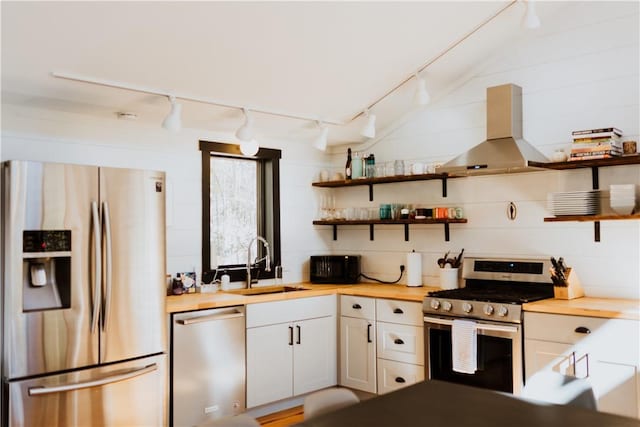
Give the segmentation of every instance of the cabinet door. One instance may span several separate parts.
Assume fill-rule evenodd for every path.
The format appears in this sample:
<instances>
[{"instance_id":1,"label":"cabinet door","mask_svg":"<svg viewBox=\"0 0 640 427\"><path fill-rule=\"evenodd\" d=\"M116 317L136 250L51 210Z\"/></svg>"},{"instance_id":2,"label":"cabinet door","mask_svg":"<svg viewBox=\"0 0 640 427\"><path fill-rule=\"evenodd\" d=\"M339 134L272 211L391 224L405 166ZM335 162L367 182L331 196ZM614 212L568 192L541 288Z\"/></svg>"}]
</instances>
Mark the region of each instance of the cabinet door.
<instances>
[{"instance_id":1,"label":"cabinet door","mask_svg":"<svg viewBox=\"0 0 640 427\"><path fill-rule=\"evenodd\" d=\"M569 376L575 376L573 360L571 355L573 346L569 344L537 340L525 339L525 374L527 379L537 372L547 369Z\"/></svg>"},{"instance_id":2,"label":"cabinet door","mask_svg":"<svg viewBox=\"0 0 640 427\"><path fill-rule=\"evenodd\" d=\"M293 390L292 366L293 360L293 343L290 332L294 326L288 324L277 324L275 325L246 329L247 381L246 387L247 407L253 407L292 396Z\"/></svg>"},{"instance_id":3,"label":"cabinet door","mask_svg":"<svg viewBox=\"0 0 640 427\"><path fill-rule=\"evenodd\" d=\"M365 319L359 319L341 316L340 323L340 385L372 393L376 393L376 337L375 322L369 321Z\"/></svg>"},{"instance_id":4,"label":"cabinet door","mask_svg":"<svg viewBox=\"0 0 640 427\"><path fill-rule=\"evenodd\" d=\"M335 385L337 381L337 359L336 316L331 316L296 322L294 326L293 369L293 394L298 395Z\"/></svg>"},{"instance_id":5,"label":"cabinet door","mask_svg":"<svg viewBox=\"0 0 640 427\"><path fill-rule=\"evenodd\" d=\"M640 417L639 411L638 376L638 367L598 360L591 358L589 362L590 381L593 387L598 406L598 411L606 412L631 417Z\"/></svg>"}]
</instances>

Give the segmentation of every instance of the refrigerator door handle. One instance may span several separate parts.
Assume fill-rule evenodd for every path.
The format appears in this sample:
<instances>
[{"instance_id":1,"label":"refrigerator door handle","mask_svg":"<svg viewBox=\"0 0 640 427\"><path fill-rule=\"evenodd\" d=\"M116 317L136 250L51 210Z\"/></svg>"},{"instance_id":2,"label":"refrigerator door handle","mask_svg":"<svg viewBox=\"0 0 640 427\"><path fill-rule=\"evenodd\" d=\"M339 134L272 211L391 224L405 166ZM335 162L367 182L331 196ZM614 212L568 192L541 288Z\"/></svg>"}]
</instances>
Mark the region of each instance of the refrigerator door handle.
<instances>
[{"instance_id":1,"label":"refrigerator door handle","mask_svg":"<svg viewBox=\"0 0 640 427\"><path fill-rule=\"evenodd\" d=\"M98 326L101 298L101 287L100 285L102 273L101 235L100 228L100 220L97 202L93 201L91 205L92 213L94 241L94 263L93 304L91 327L91 332L94 334Z\"/></svg>"},{"instance_id":2,"label":"refrigerator door handle","mask_svg":"<svg viewBox=\"0 0 640 427\"><path fill-rule=\"evenodd\" d=\"M150 364L141 368L135 368L124 373L119 374L95 380L82 382L62 384L60 385L48 387L29 387L28 392L29 396L33 396L65 392L81 389L101 386L130 379L142 375L155 371L158 369L157 363Z\"/></svg>"},{"instance_id":3,"label":"refrigerator door handle","mask_svg":"<svg viewBox=\"0 0 640 427\"><path fill-rule=\"evenodd\" d=\"M102 206L103 210L103 221L105 245L105 258L106 262L105 281L106 286L105 287L103 321L102 330L106 333L109 322L112 290L112 243L109 207L107 202L103 202Z\"/></svg>"}]
</instances>

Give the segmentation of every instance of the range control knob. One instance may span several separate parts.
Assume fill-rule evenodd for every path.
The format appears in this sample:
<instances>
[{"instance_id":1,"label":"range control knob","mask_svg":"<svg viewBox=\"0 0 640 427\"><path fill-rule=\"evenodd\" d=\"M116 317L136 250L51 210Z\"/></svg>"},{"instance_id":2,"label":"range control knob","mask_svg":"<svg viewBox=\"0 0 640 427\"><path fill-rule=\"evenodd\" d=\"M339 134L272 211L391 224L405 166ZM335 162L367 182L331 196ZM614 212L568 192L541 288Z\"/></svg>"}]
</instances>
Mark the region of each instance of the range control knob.
<instances>
[{"instance_id":1,"label":"range control knob","mask_svg":"<svg viewBox=\"0 0 640 427\"><path fill-rule=\"evenodd\" d=\"M434 299L435 300L431 300L430 305L431 308L435 310L438 310L440 307L440 303L439 301Z\"/></svg>"},{"instance_id":2,"label":"range control knob","mask_svg":"<svg viewBox=\"0 0 640 427\"><path fill-rule=\"evenodd\" d=\"M451 311L452 307L452 305L449 301L445 301L442 303L442 307L444 311Z\"/></svg>"},{"instance_id":3,"label":"range control knob","mask_svg":"<svg viewBox=\"0 0 640 427\"><path fill-rule=\"evenodd\" d=\"M508 310L506 306L502 305L498 308L498 313L497 311L498 316L504 317L507 316L508 312Z\"/></svg>"},{"instance_id":4,"label":"range control knob","mask_svg":"<svg viewBox=\"0 0 640 427\"><path fill-rule=\"evenodd\" d=\"M462 308L465 313L470 313L472 311L473 307L470 303L466 302L462 304Z\"/></svg>"},{"instance_id":5,"label":"range control knob","mask_svg":"<svg viewBox=\"0 0 640 427\"><path fill-rule=\"evenodd\" d=\"M492 315L494 312L494 308L492 305L488 304L486 304L483 309L484 314L488 316Z\"/></svg>"}]
</instances>

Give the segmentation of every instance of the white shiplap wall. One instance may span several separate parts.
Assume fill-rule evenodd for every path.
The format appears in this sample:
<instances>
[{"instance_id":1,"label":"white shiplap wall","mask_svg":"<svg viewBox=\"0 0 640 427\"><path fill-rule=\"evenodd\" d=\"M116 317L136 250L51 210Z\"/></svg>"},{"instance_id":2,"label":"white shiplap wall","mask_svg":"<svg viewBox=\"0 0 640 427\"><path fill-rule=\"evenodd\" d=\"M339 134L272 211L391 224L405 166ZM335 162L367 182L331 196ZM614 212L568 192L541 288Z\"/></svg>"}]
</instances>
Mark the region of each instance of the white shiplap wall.
<instances>
[{"instance_id":1,"label":"white shiplap wall","mask_svg":"<svg viewBox=\"0 0 640 427\"><path fill-rule=\"evenodd\" d=\"M375 202L369 204L366 187L335 190L338 206L376 206L382 202L400 202L463 207L470 223L451 227L451 242L445 243L441 226L412 226L409 242L404 242L401 226L376 227L376 241L370 242L367 227L339 228L339 240L333 243L331 228L311 225L318 212L321 190L310 186L321 169L342 170L345 155L323 156L303 142L272 141L263 145L283 149L281 185L283 262L286 280L308 279L308 256L321 253L363 253L364 272L391 280L411 248L423 253L424 283L438 284L435 259L450 249L455 252L464 247L469 255L520 256L564 256L579 272L590 295L640 297L640 221L602 222L602 243L593 243L593 226L588 223L543 223L547 192L590 188L589 171L542 172L533 174L468 178L449 181L449 198L441 198L439 182L383 185L375 187ZM546 154L569 144L571 130L607 126L619 126L629 138L639 139L638 2L586 2L573 22L543 22L542 28L496 53L495 57L445 96L435 100L425 111L414 113L369 149L381 161L397 159L418 159L431 162L444 161L485 139L485 87L511 82L524 87L524 137ZM20 108L3 103L0 160L25 159L166 170L170 189L167 235L167 272L200 269L200 154L197 147L198 139L217 141L233 140L230 135L218 135L202 129L185 129L177 136L138 123L94 118L35 108ZM640 166L601 169L600 181L603 188L611 183L640 182ZM505 211L508 201L516 201L520 214L515 222L506 221Z\"/></svg>"},{"instance_id":2,"label":"white shiplap wall","mask_svg":"<svg viewBox=\"0 0 640 427\"><path fill-rule=\"evenodd\" d=\"M515 82L523 88L524 138L548 156L557 148L568 148L573 130L615 126L623 130L627 139L638 140L640 92L639 55L639 3L586 2L573 21L543 22L542 28L503 51L455 89L365 148L376 155L376 162L398 159L444 162L485 139L486 87ZM469 224L451 225L451 242L445 242L442 226L411 226L409 242L404 242L403 226L380 226L375 228L375 241L369 241L368 226L339 228L337 242L331 242L331 227L315 227L336 253L360 253L364 256L363 269L365 273L387 280L396 279L399 264L406 264L406 253L414 249L423 254L423 283L438 285L439 281L436 260L449 250L456 254L462 247L469 256L563 256L577 271L588 295L597 296L640 298L640 221L613 221L601 223L601 243L594 242L593 223L545 223L547 193L558 191L591 189L591 170L577 170L476 177L449 180L448 198L441 198L440 181L375 186L375 202L368 202L367 187L334 190L337 206L376 206L380 203L398 202L432 206L462 206ZM600 169L600 189L614 183L640 183L640 165ZM519 217L514 221L507 220L506 209L511 200L517 204ZM343 152L334 159L335 170L342 166L345 158Z\"/></svg>"},{"instance_id":3,"label":"white shiplap wall","mask_svg":"<svg viewBox=\"0 0 640 427\"><path fill-rule=\"evenodd\" d=\"M139 123L114 120L101 120L84 116L44 110L18 108L10 105L4 105L2 113L2 136L0 160L28 160L161 170L166 172L168 188L167 193L167 273L175 273L181 271L201 271L201 161L198 143L199 139L222 142L234 139L228 135L217 135L204 130L184 129L176 135L164 131L160 126L151 128ZM299 142L281 142L275 141L263 145L284 150L281 162L281 182L282 262L285 280L299 281L308 279L308 261L310 254L328 252L326 244L313 230L311 223L316 212L308 207L315 204L314 194L308 189L316 171L327 167L327 157Z\"/></svg>"}]
</instances>

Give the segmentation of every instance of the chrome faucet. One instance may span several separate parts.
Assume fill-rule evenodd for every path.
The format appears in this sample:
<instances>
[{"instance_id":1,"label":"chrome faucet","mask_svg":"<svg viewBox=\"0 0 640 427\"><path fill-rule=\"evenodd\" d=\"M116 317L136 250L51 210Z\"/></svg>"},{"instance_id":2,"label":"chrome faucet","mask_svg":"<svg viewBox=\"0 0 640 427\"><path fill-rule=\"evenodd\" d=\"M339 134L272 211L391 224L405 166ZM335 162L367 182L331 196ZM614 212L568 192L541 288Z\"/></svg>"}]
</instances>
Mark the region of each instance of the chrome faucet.
<instances>
[{"instance_id":1,"label":"chrome faucet","mask_svg":"<svg viewBox=\"0 0 640 427\"><path fill-rule=\"evenodd\" d=\"M247 264L246 268L247 272L247 288L251 288L251 268L252 264L251 259L251 249L254 241L258 240L262 242L266 250L266 256L260 259L256 259L253 264L258 263L264 260L266 261L265 271L269 272L271 271L270 264L270 251L269 244L266 239L260 236L257 236L251 240L248 247L247 260Z\"/></svg>"}]
</instances>

